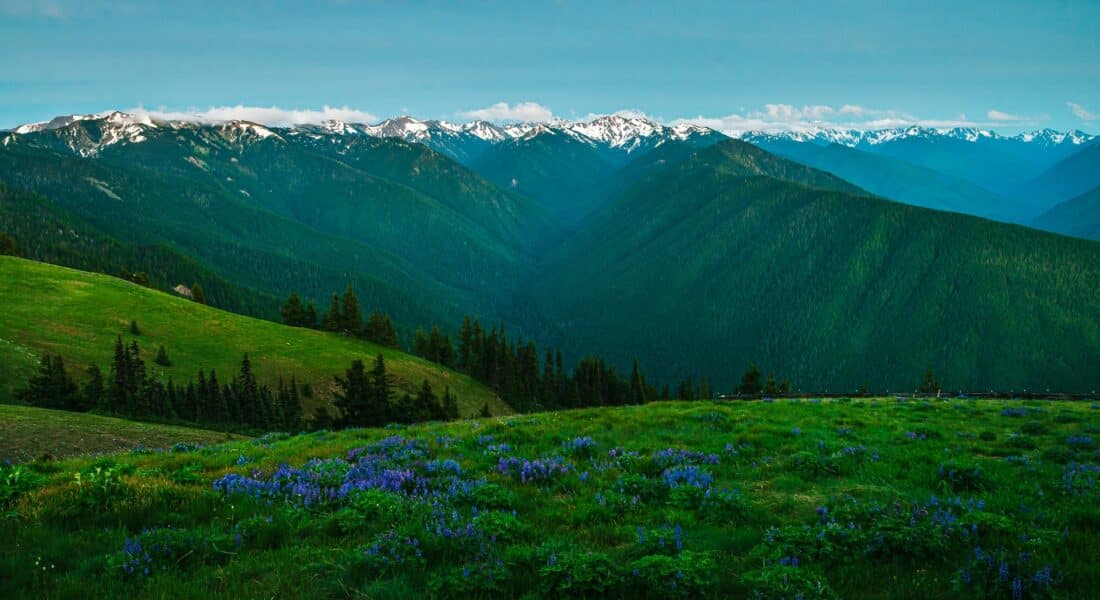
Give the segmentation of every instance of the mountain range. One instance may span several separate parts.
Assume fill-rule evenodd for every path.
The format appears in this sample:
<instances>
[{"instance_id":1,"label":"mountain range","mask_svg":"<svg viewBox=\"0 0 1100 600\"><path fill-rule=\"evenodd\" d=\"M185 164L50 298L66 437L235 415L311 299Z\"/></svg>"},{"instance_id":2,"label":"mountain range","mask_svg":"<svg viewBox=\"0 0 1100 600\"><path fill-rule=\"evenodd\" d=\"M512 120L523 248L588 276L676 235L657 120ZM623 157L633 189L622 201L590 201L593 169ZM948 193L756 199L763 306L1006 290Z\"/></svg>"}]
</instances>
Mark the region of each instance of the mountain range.
<instances>
[{"instance_id":1,"label":"mountain range","mask_svg":"<svg viewBox=\"0 0 1100 600\"><path fill-rule=\"evenodd\" d=\"M751 360L813 389L871 384L880 389L903 389L930 366L957 387L1096 387L1089 365L1100 362L1099 244L989 220L1020 223L1076 236L1096 236L1097 140L1085 134L1045 131L1009 137L979 130L910 128L875 132L833 131L726 134L690 124L665 125L626 115L533 124L452 123L403 117L372 124L334 122L280 128L242 121L203 123L115 113L62 117L0 133L0 230L12 235L28 257L97 271L144 270L161 289L199 281L215 290L213 302L240 312L275 319L280 299L295 291L323 311L330 294L352 283L366 308L388 311L404 332L437 323L452 331L465 313L507 326L510 333L560 345L572 357L596 351L624 370L632 359L666 383L692 373L729 388Z\"/></svg>"}]
</instances>

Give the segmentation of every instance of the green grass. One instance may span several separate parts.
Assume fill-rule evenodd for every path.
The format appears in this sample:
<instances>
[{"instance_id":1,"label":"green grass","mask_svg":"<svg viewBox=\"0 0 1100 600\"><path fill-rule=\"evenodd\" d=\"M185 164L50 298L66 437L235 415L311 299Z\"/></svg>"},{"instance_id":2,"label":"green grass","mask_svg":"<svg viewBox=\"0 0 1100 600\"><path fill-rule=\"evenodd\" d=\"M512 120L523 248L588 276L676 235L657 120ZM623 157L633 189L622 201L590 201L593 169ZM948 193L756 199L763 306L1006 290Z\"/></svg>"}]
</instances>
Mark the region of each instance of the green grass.
<instances>
[{"instance_id":1,"label":"green grass","mask_svg":"<svg viewBox=\"0 0 1100 600\"><path fill-rule=\"evenodd\" d=\"M0 402L11 401L44 352L59 353L76 376L87 364L98 364L106 373L117 334L138 341L148 368L159 370L179 383L196 377L198 370L215 368L224 382L238 371L243 352L248 353L260 380L273 385L279 376L287 380L293 375L301 382L310 384L316 396L305 400L307 411L331 398L334 374L342 374L356 357L368 363L381 352L402 391L415 392L426 378L440 394L447 385L457 396L462 414L473 414L487 402L495 414L509 411L490 389L466 376L395 350L340 335L288 327L215 309L110 277L9 257L0 258L0 396ZM160 345L164 345L173 364L169 369L152 363ZM130 320L138 321L140 336L129 334Z\"/></svg>"},{"instance_id":2,"label":"green grass","mask_svg":"<svg viewBox=\"0 0 1100 600\"><path fill-rule=\"evenodd\" d=\"M891 398L869 400L657 403L638 407L594 409L423 425L395 430L359 430L257 439L185 451L136 453L7 468L0 480L9 517L0 521L0 577L9 597L257 598L262 597L677 597L787 597L904 598L1011 597L1011 581L1019 576L1025 597L1081 598L1100 588L1095 558L1100 552L1100 475L1073 465L1098 463L1100 404L966 400L900 402ZM326 504L303 505L295 496L260 499L216 489L218 479L230 473L264 480L283 462L296 468L313 459L337 459L308 467L327 487L341 484L350 449L368 447L361 469L409 469L442 493L427 499L396 491L366 490ZM686 459L712 495L689 485L670 486L659 452L671 448L703 453ZM500 459L531 460L554 456L566 467L545 480L524 482L499 470ZM124 544L137 536L142 544L136 575L126 573ZM456 494L446 473L456 465L468 487ZM577 452L568 447L576 437L591 437L596 447ZM1035 584L1032 576L1050 565L1053 586ZM991 567L975 559L978 547L997 556ZM996 581L1002 556L1010 573L1006 582ZM786 556L800 559L797 567L779 564Z\"/></svg>"},{"instance_id":3,"label":"green grass","mask_svg":"<svg viewBox=\"0 0 1100 600\"><path fill-rule=\"evenodd\" d=\"M55 459L86 455L106 454L129 450L142 446L152 448L167 448L177 443L210 444L242 439L243 436L195 428L137 422L92 414L7 405L0 405L0 423L3 423L4 433L0 438L0 458L16 462L24 462L45 457Z\"/></svg>"}]
</instances>

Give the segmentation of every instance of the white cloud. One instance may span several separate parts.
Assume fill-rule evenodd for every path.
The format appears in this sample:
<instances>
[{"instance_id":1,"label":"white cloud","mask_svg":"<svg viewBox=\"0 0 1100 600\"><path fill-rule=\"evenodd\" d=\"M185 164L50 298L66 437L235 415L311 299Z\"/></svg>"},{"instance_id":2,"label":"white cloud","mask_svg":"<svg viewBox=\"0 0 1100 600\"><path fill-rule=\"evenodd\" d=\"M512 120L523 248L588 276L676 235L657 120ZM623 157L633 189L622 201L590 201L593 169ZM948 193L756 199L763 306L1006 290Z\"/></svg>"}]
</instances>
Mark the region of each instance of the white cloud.
<instances>
[{"instance_id":1,"label":"white cloud","mask_svg":"<svg viewBox=\"0 0 1100 600\"><path fill-rule=\"evenodd\" d=\"M708 127L733 135L751 131L775 132L792 130L801 131L829 128L868 130L905 127L914 125L933 128L973 127L978 128L992 128L1010 122L1014 125L1033 125L1042 120L1014 115L995 110L990 110L985 121L976 121L968 119L965 114L959 114L955 118L941 119L922 118L901 110L872 108L856 104L844 104L837 107L826 105L809 105L799 106L778 103L765 105L761 110L745 110L719 117L703 116L676 120L672 123L689 123Z\"/></svg>"},{"instance_id":2,"label":"white cloud","mask_svg":"<svg viewBox=\"0 0 1100 600\"><path fill-rule=\"evenodd\" d=\"M52 0L0 0L0 14L11 17L61 19L66 18L68 11L58 3Z\"/></svg>"},{"instance_id":3,"label":"white cloud","mask_svg":"<svg viewBox=\"0 0 1100 600\"><path fill-rule=\"evenodd\" d=\"M1100 120L1100 115L1087 110L1081 105L1071 102L1067 102L1066 104L1074 114L1078 118L1085 121L1095 121Z\"/></svg>"},{"instance_id":4,"label":"white cloud","mask_svg":"<svg viewBox=\"0 0 1100 600\"><path fill-rule=\"evenodd\" d=\"M1024 120L1022 117L1012 114L1000 111L995 109L992 109L987 112L987 118L994 121L1006 122L1019 121Z\"/></svg>"},{"instance_id":5,"label":"white cloud","mask_svg":"<svg viewBox=\"0 0 1100 600\"><path fill-rule=\"evenodd\" d=\"M169 111L162 107L155 110L148 110L141 106L125 111L137 115L145 115L159 119L201 122L205 123L238 120L254 122L272 126L288 126L308 124L317 124L327 120L334 120L357 123L362 122L372 123L380 120L371 113L347 107L332 107L325 105L321 110L305 109L283 109L275 106L263 107L237 105L231 106L210 107L204 110Z\"/></svg>"},{"instance_id":6,"label":"white cloud","mask_svg":"<svg viewBox=\"0 0 1100 600\"><path fill-rule=\"evenodd\" d=\"M511 105L505 102L499 102L485 108L459 112L460 116L468 119L492 121L505 121L536 122L547 121L553 118L553 112L548 108L535 102L523 102Z\"/></svg>"}]
</instances>

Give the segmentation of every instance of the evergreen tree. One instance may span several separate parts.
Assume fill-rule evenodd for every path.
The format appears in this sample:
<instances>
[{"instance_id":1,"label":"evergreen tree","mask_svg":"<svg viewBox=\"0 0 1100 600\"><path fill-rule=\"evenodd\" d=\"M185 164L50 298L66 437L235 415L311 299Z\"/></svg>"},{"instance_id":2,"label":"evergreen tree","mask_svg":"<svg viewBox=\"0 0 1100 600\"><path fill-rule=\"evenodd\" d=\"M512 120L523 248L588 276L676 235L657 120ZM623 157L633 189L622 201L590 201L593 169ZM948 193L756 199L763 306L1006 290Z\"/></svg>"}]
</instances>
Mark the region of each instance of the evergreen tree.
<instances>
[{"instance_id":1,"label":"evergreen tree","mask_svg":"<svg viewBox=\"0 0 1100 600\"><path fill-rule=\"evenodd\" d=\"M941 385L931 368L928 368L925 373L921 384L919 388L919 392L925 394L936 394L938 398L941 391Z\"/></svg>"},{"instance_id":2,"label":"evergreen tree","mask_svg":"<svg viewBox=\"0 0 1100 600\"><path fill-rule=\"evenodd\" d=\"M739 388L739 393L747 395L756 395L761 393L762 387L760 381L762 373L759 367L754 364L750 364L743 375L741 381Z\"/></svg>"},{"instance_id":3,"label":"evergreen tree","mask_svg":"<svg viewBox=\"0 0 1100 600\"><path fill-rule=\"evenodd\" d=\"M763 394L767 396L775 396L778 392L778 384L774 374L769 374L764 385Z\"/></svg>"},{"instance_id":4,"label":"evergreen tree","mask_svg":"<svg viewBox=\"0 0 1100 600\"><path fill-rule=\"evenodd\" d=\"M630 404L642 404L646 402L646 397L644 381L641 375L637 359L634 358L632 366L629 401Z\"/></svg>"},{"instance_id":5,"label":"evergreen tree","mask_svg":"<svg viewBox=\"0 0 1100 600\"><path fill-rule=\"evenodd\" d=\"M414 335L413 349L413 353L417 356L430 360L434 360L431 356L431 352L429 344L429 338L422 328L418 327Z\"/></svg>"},{"instance_id":6,"label":"evergreen tree","mask_svg":"<svg viewBox=\"0 0 1100 600\"><path fill-rule=\"evenodd\" d=\"M140 349L136 341L132 340L127 352L127 366L130 372L127 376L128 394L125 408L126 414L135 415L145 415L149 413L148 397L140 393L146 382L146 371L144 363L140 355Z\"/></svg>"},{"instance_id":7,"label":"evergreen tree","mask_svg":"<svg viewBox=\"0 0 1100 600\"><path fill-rule=\"evenodd\" d=\"M163 345L160 345L159 349L154 362L159 365L165 367L170 367L172 364Z\"/></svg>"},{"instance_id":8,"label":"evergreen tree","mask_svg":"<svg viewBox=\"0 0 1100 600\"><path fill-rule=\"evenodd\" d=\"M306 307L304 317L304 322L303 326L312 329L318 329L318 318L316 310L312 302L310 302Z\"/></svg>"},{"instance_id":9,"label":"evergreen tree","mask_svg":"<svg viewBox=\"0 0 1100 600\"><path fill-rule=\"evenodd\" d=\"M22 257L22 252L19 250L13 237L6 233L0 233L0 255L14 256L18 257Z\"/></svg>"},{"instance_id":10,"label":"evergreen tree","mask_svg":"<svg viewBox=\"0 0 1100 600\"><path fill-rule=\"evenodd\" d=\"M370 376L370 386L373 410L380 418L372 423L374 425L384 425L391 415L392 383L385 366L383 355L379 353L376 357Z\"/></svg>"},{"instance_id":11,"label":"evergreen tree","mask_svg":"<svg viewBox=\"0 0 1100 600\"><path fill-rule=\"evenodd\" d=\"M337 332L341 330L343 319L341 312L339 295L333 294L331 300L329 309L325 316L322 324L322 328L327 331Z\"/></svg>"},{"instance_id":12,"label":"evergreen tree","mask_svg":"<svg viewBox=\"0 0 1100 600\"><path fill-rule=\"evenodd\" d=\"M252 369L251 363L246 352L243 356L240 369L234 385L235 404L239 419L243 424L256 427L263 427L265 423L264 408L261 403L260 389Z\"/></svg>"},{"instance_id":13,"label":"evergreen tree","mask_svg":"<svg viewBox=\"0 0 1100 600\"><path fill-rule=\"evenodd\" d=\"M455 420L461 417L459 410L457 400L448 387L445 387L444 395L441 402L442 410L445 419L450 420Z\"/></svg>"},{"instance_id":14,"label":"evergreen tree","mask_svg":"<svg viewBox=\"0 0 1100 600\"><path fill-rule=\"evenodd\" d=\"M689 401L695 399L695 390L693 380L689 377L681 382L678 388L677 397L680 400Z\"/></svg>"},{"instance_id":15,"label":"evergreen tree","mask_svg":"<svg viewBox=\"0 0 1100 600\"><path fill-rule=\"evenodd\" d=\"M105 389L103 376L99 367L93 364L88 367L86 371L87 377L82 389L82 398L79 410L90 410L104 407L105 397Z\"/></svg>"},{"instance_id":16,"label":"evergreen tree","mask_svg":"<svg viewBox=\"0 0 1100 600\"><path fill-rule=\"evenodd\" d=\"M366 371L364 363L360 359L355 359L342 377L338 375L333 378L339 390L334 395L334 405L338 412L338 425L348 427L377 426L383 424L386 416L387 407L378 405L372 382Z\"/></svg>"},{"instance_id":17,"label":"evergreen tree","mask_svg":"<svg viewBox=\"0 0 1100 600\"><path fill-rule=\"evenodd\" d=\"M53 356L46 354L40 359L38 371L28 379L27 387L16 392L16 397L21 401L31 406L56 409L75 410L81 403L78 393L78 388L66 371L61 355Z\"/></svg>"},{"instance_id":18,"label":"evergreen tree","mask_svg":"<svg viewBox=\"0 0 1100 600\"><path fill-rule=\"evenodd\" d=\"M432 360L441 365L454 368L456 357L454 348L449 337L444 335L441 331L438 326L433 326L429 335L427 347Z\"/></svg>"},{"instance_id":19,"label":"evergreen tree","mask_svg":"<svg viewBox=\"0 0 1100 600\"><path fill-rule=\"evenodd\" d=\"M697 399L708 400L712 398L712 391L708 379L704 377L700 379L700 381L696 396Z\"/></svg>"},{"instance_id":20,"label":"evergreen tree","mask_svg":"<svg viewBox=\"0 0 1100 600\"><path fill-rule=\"evenodd\" d=\"M295 327L306 327L308 321L306 308L303 305L297 293L291 293L281 309L281 314L284 324Z\"/></svg>"},{"instance_id":21,"label":"evergreen tree","mask_svg":"<svg viewBox=\"0 0 1100 600\"><path fill-rule=\"evenodd\" d=\"M778 394L789 394L791 390L791 385L788 379L784 379L779 383L778 390Z\"/></svg>"},{"instance_id":22,"label":"evergreen tree","mask_svg":"<svg viewBox=\"0 0 1100 600\"><path fill-rule=\"evenodd\" d=\"M388 315L374 310L369 316L366 324L364 332L366 339L380 345L392 348L398 348L398 342L395 328Z\"/></svg>"},{"instance_id":23,"label":"evergreen tree","mask_svg":"<svg viewBox=\"0 0 1100 600\"><path fill-rule=\"evenodd\" d=\"M415 398L414 409L414 416L410 422L421 422L441 419L438 400L434 393L429 382L425 379Z\"/></svg>"},{"instance_id":24,"label":"evergreen tree","mask_svg":"<svg viewBox=\"0 0 1100 600\"><path fill-rule=\"evenodd\" d=\"M136 320L132 320L130 326L130 334L137 336L141 334L141 332Z\"/></svg>"},{"instance_id":25,"label":"evergreen tree","mask_svg":"<svg viewBox=\"0 0 1100 600\"><path fill-rule=\"evenodd\" d=\"M470 316L466 315L460 329L459 338L459 343L457 359L457 365L459 369L469 372L471 361L471 357L473 342L473 328Z\"/></svg>"},{"instance_id":26,"label":"evergreen tree","mask_svg":"<svg viewBox=\"0 0 1100 600\"><path fill-rule=\"evenodd\" d=\"M108 412L117 413L122 411L126 408L129 389L129 378L131 371L129 365L129 357L119 335L115 342L113 358L110 369L110 379L104 408Z\"/></svg>"},{"instance_id":27,"label":"evergreen tree","mask_svg":"<svg viewBox=\"0 0 1100 600\"><path fill-rule=\"evenodd\" d=\"M192 295L192 300L200 304L208 304L205 295L204 290L200 283L197 282L192 285L191 289Z\"/></svg>"},{"instance_id":28,"label":"evergreen tree","mask_svg":"<svg viewBox=\"0 0 1100 600\"><path fill-rule=\"evenodd\" d=\"M484 403L478 414L478 418L488 418L492 416L489 408L488 403Z\"/></svg>"},{"instance_id":29,"label":"evergreen tree","mask_svg":"<svg viewBox=\"0 0 1100 600\"><path fill-rule=\"evenodd\" d=\"M302 426L302 418L303 412L299 390L296 378L292 375L285 404L283 415L283 421L285 429L289 432L295 432L300 430Z\"/></svg>"},{"instance_id":30,"label":"evergreen tree","mask_svg":"<svg viewBox=\"0 0 1100 600\"><path fill-rule=\"evenodd\" d=\"M207 384L208 388L206 398L207 402L203 410L205 416L208 422L224 425L229 424L231 420L231 414L229 406L229 400L224 388L220 386L217 378L216 371L212 368Z\"/></svg>"},{"instance_id":31,"label":"evergreen tree","mask_svg":"<svg viewBox=\"0 0 1100 600\"><path fill-rule=\"evenodd\" d=\"M341 317L341 329L345 332L350 335L358 336L362 334L363 328L363 324L358 301L350 283L349 283L343 295Z\"/></svg>"}]
</instances>

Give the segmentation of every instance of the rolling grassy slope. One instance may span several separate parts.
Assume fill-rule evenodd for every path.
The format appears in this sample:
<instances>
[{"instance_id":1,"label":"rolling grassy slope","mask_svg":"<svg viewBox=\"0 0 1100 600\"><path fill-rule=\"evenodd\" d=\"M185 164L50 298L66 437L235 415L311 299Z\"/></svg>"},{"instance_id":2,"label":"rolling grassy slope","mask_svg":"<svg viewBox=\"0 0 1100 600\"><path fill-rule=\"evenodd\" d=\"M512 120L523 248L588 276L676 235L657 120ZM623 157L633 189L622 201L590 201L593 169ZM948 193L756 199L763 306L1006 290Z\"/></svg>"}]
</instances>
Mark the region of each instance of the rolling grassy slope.
<instances>
[{"instance_id":1,"label":"rolling grassy slope","mask_svg":"<svg viewBox=\"0 0 1100 600\"><path fill-rule=\"evenodd\" d=\"M113 278L10 257L0 257L0 358L0 400L11 400L13 391L23 384L42 352L60 353L73 368L94 363L107 368L116 334L130 340L129 322L136 319L142 334L136 337L149 368L160 369L180 383L196 376L198 370L214 368L224 380L237 371L243 353L248 352L260 380L272 383L280 376L311 384L318 398L311 402L306 398L307 410L331 396L333 374L343 373L355 357L369 362L380 351L385 357L389 368L403 390L414 392L426 377L437 391L449 386L457 395L462 412L469 415L487 402L495 413L508 410L489 389L466 376L403 353L339 335L289 327L218 310ZM164 345L174 366L166 369L152 363L159 345Z\"/></svg>"},{"instance_id":2,"label":"rolling grassy slope","mask_svg":"<svg viewBox=\"0 0 1100 600\"><path fill-rule=\"evenodd\" d=\"M1016 579L1023 598L1087 598L1100 586L1095 558L1100 550L1100 488L1093 463L1100 412L1086 403L949 400L899 402L883 398L851 401L674 402L415 426L399 431L372 429L245 441L194 451L134 453L24 467L5 507L15 518L0 519L0 579L11 597L184 598L532 598L890 598L1009 598ZM348 494L312 496L311 489L346 484ZM95 486L77 485L76 476L94 477ZM382 475L392 471L403 476L398 486ZM278 468L281 488L270 487Z\"/></svg>"},{"instance_id":3,"label":"rolling grassy slope","mask_svg":"<svg viewBox=\"0 0 1100 600\"><path fill-rule=\"evenodd\" d=\"M81 455L113 453L141 447L152 449L167 448L179 443L196 444L213 444L242 439L239 435L186 427L137 422L116 418L90 414L0 404L0 420L5 432L0 438L0 460L23 462L42 457L65 458Z\"/></svg>"},{"instance_id":4,"label":"rolling grassy slope","mask_svg":"<svg viewBox=\"0 0 1100 600\"><path fill-rule=\"evenodd\" d=\"M840 180L740 143L723 142L633 186L566 244L531 293L548 324L579 347L606 356L624 368L637 356L644 371L666 381L690 373L708 376L721 390L730 389L751 360L806 389L853 390L865 381L875 390L914 390L924 369L932 367L950 389L1055 389L1090 391L1100 384L1100 245L964 215L938 212L845 192Z\"/></svg>"}]
</instances>

